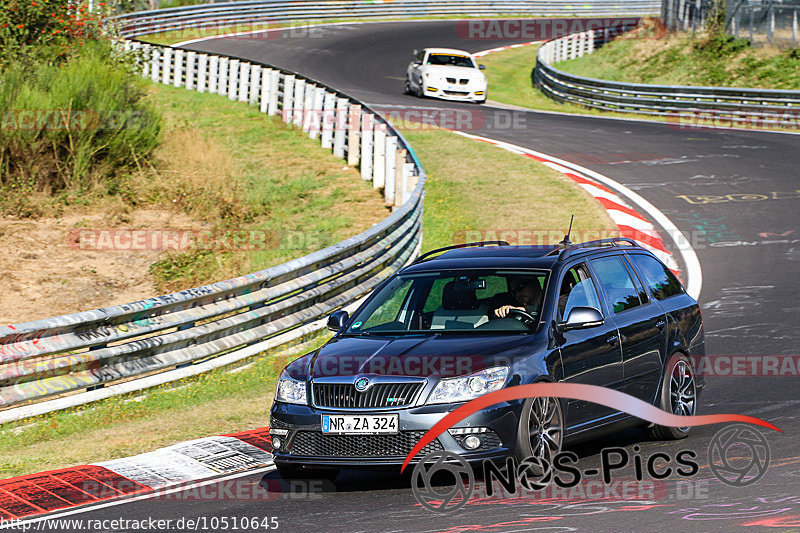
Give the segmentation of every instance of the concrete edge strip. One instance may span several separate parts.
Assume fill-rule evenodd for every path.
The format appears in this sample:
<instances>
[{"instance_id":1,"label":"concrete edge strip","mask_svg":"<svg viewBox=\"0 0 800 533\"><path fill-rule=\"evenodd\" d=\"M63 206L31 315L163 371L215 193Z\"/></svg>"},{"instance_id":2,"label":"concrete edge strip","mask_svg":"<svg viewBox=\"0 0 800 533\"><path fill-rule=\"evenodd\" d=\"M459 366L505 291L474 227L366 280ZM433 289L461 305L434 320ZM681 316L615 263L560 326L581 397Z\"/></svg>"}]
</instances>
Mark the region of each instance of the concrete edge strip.
<instances>
[{"instance_id":1,"label":"concrete edge strip","mask_svg":"<svg viewBox=\"0 0 800 533\"><path fill-rule=\"evenodd\" d=\"M574 181L601 203L620 230L621 236L632 238L654 253L674 271L680 272L677 262L665 244L659 230L637 211L645 212L670 237L680 255L686 270L685 282L687 291L695 300L699 297L702 286L702 273L697 255L688 240L667 216L642 197L630 189L608 177L586 168L548 155L543 153L505 142L463 132L452 130L452 132L465 137L491 144L517 154L532 158L560 172ZM634 205L638 210L633 209L630 204Z\"/></svg>"}]
</instances>

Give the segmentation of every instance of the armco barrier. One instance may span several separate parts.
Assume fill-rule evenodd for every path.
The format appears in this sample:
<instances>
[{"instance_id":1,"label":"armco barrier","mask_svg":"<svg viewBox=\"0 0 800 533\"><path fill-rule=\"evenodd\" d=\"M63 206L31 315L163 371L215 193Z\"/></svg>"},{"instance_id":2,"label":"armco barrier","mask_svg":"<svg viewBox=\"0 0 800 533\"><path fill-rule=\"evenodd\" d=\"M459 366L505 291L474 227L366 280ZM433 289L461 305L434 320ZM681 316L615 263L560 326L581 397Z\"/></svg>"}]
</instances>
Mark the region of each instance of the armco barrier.
<instances>
[{"instance_id":1,"label":"armco barrier","mask_svg":"<svg viewBox=\"0 0 800 533\"><path fill-rule=\"evenodd\" d=\"M371 0L336 0L332 1L304 0L279 0L263 1L231 2L190 6L135 13L119 16L120 34L130 37L156 32L241 24L267 24L288 21L304 21L340 19L398 18L438 16L490 16L509 15L526 17L537 16L636 16L657 15L661 8L661 0L625 0L621 1L593 0L574 2L563 0L394 0L390 2L375 2Z\"/></svg>"},{"instance_id":2,"label":"armco barrier","mask_svg":"<svg viewBox=\"0 0 800 533\"><path fill-rule=\"evenodd\" d=\"M576 103L587 107L626 113L635 113L653 115L669 115L678 122L689 124L705 120L725 123L733 126L744 125L768 126L773 125L800 126L800 91L717 87L669 86L618 82L589 78L563 72L552 66L557 62L584 56L591 53L611 37L606 30L591 30L551 40L539 47L534 74L534 83L548 96L558 101Z\"/></svg>"},{"instance_id":3,"label":"armco barrier","mask_svg":"<svg viewBox=\"0 0 800 533\"><path fill-rule=\"evenodd\" d=\"M320 318L359 299L416 255L420 243L425 173L404 137L371 108L325 85L264 64L125 40L123 46L128 52L138 54L142 75L159 82L202 92L212 92L259 107L266 115L280 115L285 122L295 124L351 165L360 165L364 179L380 178L387 205L395 207L393 214L363 233L322 250L278 266L241 277L138 302L15 325L0 327L0 408L149 375L140 382L146 386L187 376L184 365L198 363L207 370L209 357L227 363L291 341L323 326ZM104 395L94 391L0 412L0 423L90 401ZM121 383L120 390L136 389L128 383ZM372 148L380 137L382 145L378 151Z\"/></svg>"}]
</instances>

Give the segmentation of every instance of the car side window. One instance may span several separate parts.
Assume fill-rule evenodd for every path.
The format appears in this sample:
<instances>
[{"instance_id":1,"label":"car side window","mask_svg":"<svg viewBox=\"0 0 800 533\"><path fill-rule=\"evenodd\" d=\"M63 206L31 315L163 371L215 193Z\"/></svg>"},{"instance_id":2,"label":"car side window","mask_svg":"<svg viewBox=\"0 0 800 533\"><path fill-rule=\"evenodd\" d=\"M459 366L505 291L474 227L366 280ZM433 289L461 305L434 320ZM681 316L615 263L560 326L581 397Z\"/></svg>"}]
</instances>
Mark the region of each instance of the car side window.
<instances>
[{"instance_id":1,"label":"car side window","mask_svg":"<svg viewBox=\"0 0 800 533\"><path fill-rule=\"evenodd\" d=\"M642 304L636 288L628 270L620 256L614 255L591 260L591 263L598 277L598 281L606 294L607 302L615 314L638 306Z\"/></svg>"},{"instance_id":2,"label":"car side window","mask_svg":"<svg viewBox=\"0 0 800 533\"><path fill-rule=\"evenodd\" d=\"M570 268L564 276L561 283L558 300L558 310L557 314L559 322L566 320L571 310L576 307L592 307L602 312L602 309L594 282L585 264L581 263Z\"/></svg>"},{"instance_id":3,"label":"car side window","mask_svg":"<svg viewBox=\"0 0 800 533\"><path fill-rule=\"evenodd\" d=\"M421 51L417 54L416 59L421 62L424 60L425 54L427 52L423 51Z\"/></svg>"},{"instance_id":4,"label":"car side window","mask_svg":"<svg viewBox=\"0 0 800 533\"><path fill-rule=\"evenodd\" d=\"M627 258L623 258L625 264L632 278L640 300L644 304L649 303L650 299L648 293L643 284L644 280L640 278L640 276L633 267L630 262Z\"/></svg>"},{"instance_id":5,"label":"car side window","mask_svg":"<svg viewBox=\"0 0 800 533\"><path fill-rule=\"evenodd\" d=\"M662 300L671 296L682 293L683 289L680 283L673 273L664 265L656 259L648 255L640 254L631 254L629 256L639 271L644 277L644 281L648 286L652 292L653 296L656 300Z\"/></svg>"}]
</instances>

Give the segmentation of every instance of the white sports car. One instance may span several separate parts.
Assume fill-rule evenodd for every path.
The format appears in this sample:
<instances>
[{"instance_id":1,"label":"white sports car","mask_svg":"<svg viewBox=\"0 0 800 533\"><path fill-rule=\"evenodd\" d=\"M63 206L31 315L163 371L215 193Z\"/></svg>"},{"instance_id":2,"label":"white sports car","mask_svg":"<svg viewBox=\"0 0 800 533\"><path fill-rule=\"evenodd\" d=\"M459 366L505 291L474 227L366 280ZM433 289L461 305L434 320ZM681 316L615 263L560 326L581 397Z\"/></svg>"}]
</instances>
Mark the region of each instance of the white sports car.
<instances>
[{"instance_id":1,"label":"white sports car","mask_svg":"<svg viewBox=\"0 0 800 533\"><path fill-rule=\"evenodd\" d=\"M450 100L469 101L480 103L485 102L487 94L487 79L481 71L485 66L477 64L471 54L465 51L445 48L427 48L421 51L414 51L414 59L410 64L407 71L405 91L409 94L415 94L419 96L427 96Z\"/></svg>"}]
</instances>

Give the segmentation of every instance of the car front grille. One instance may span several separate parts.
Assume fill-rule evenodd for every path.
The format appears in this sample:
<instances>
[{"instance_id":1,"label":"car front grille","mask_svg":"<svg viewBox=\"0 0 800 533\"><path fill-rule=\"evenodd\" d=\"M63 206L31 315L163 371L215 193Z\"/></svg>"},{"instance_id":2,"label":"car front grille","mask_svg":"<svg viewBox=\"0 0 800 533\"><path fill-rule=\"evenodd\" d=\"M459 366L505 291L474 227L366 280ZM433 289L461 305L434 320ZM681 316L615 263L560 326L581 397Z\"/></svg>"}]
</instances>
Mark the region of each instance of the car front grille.
<instances>
[{"instance_id":1,"label":"car front grille","mask_svg":"<svg viewBox=\"0 0 800 533\"><path fill-rule=\"evenodd\" d=\"M459 82L461 85L465 85L468 84L469 80L470 79L460 79Z\"/></svg>"},{"instance_id":2,"label":"car front grille","mask_svg":"<svg viewBox=\"0 0 800 533\"><path fill-rule=\"evenodd\" d=\"M313 383L314 404L319 407L336 408L391 408L408 406L412 404L423 387L425 382L406 382L404 383L376 383L364 392L357 391L352 383Z\"/></svg>"},{"instance_id":3,"label":"car front grille","mask_svg":"<svg viewBox=\"0 0 800 533\"><path fill-rule=\"evenodd\" d=\"M405 457L427 431L402 431L394 435L326 435L319 432L298 431L291 443L289 450L291 455L322 457L346 457L350 458L367 457ZM431 452L443 450L442 444L437 439L425 446L419 454L425 455Z\"/></svg>"},{"instance_id":4,"label":"car front grille","mask_svg":"<svg viewBox=\"0 0 800 533\"><path fill-rule=\"evenodd\" d=\"M456 83L456 79L451 77L446 78L446 79L448 83L454 84Z\"/></svg>"},{"instance_id":5,"label":"car front grille","mask_svg":"<svg viewBox=\"0 0 800 533\"><path fill-rule=\"evenodd\" d=\"M465 96L469 94L469 92L458 91L454 91L444 90L443 92L448 95L461 96Z\"/></svg>"}]
</instances>

